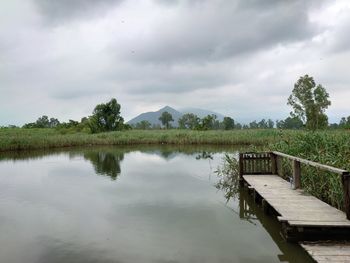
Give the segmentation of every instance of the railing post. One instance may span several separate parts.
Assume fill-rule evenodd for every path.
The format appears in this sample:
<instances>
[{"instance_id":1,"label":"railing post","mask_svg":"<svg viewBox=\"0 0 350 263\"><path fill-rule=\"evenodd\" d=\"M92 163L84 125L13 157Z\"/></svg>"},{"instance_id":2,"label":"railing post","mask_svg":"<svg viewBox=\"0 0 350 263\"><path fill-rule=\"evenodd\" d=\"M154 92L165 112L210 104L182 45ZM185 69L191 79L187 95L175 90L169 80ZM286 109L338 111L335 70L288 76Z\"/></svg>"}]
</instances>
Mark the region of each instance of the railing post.
<instances>
[{"instance_id":1,"label":"railing post","mask_svg":"<svg viewBox=\"0 0 350 263\"><path fill-rule=\"evenodd\" d=\"M293 160L293 177L294 185L293 189L297 189L301 187L301 166L299 161Z\"/></svg>"},{"instance_id":2,"label":"railing post","mask_svg":"<svg viewBox=\"0 0 350 263\"><path fill-rule=\"evenodd\" d=\"M349 219L350 221L350 176L349 172L345 172L344 174L343 172L342 178L344 193L344 208L346 215L347 219Z\"/></svg>"},{"instance_id":3,"label":"railing post","mask_svg":"<svg viewBox=\"0 0 350 263\"><path fill-rule=\"evenodd\" d=\"M271 173L274 174L278 174L277 163L277 156L273 153L271 151L270 155L271 165Z\"/></svg>"},{"instance_id":4,"label":"railing post","mask_svg":"<svg viewBox=\"0 0 350 263\"><path fill-rule=\"evenodd\" d=\"M243 153L239 153L239 178L240 182L243 182L243 170L244 172L243 165Z\"/></svg>"}]
</instances>

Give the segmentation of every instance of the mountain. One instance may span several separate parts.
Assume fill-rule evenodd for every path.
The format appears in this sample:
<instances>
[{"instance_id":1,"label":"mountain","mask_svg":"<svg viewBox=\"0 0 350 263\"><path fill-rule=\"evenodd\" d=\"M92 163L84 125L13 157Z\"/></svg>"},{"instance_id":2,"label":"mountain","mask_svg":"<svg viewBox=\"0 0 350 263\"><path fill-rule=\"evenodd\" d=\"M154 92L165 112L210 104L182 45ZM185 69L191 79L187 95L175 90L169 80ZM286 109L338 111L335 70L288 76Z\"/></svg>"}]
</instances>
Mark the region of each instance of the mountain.
<instances>
[{"instance_id":1,"label":"mountain","mask_svg":"<svg viewBox=\"0 0 350 263\"><path fill-rule=\"evenodd\" d=\"M185 108L180 111L168 106L166 106L155 112L149 112L143 113L132 119L127 122L128 124L132 125L138 123L142 121L147 121L151 123L153 125L161 125L159 118L163 112L167 111L171 114L174 120L175 121L170 123L174 127L178 127L178 119L182 117L182 115L188 113L192 113L196 115L201 118L202 118L208 115L212 115L212 114L216 115L218 120L222 121L224 117L225 116L221 114L216 112L195 108Z\"/></svg>"},{"instance_id":2,"label":"mountain","mask_svg":"<svg viewBox=\"0 0 350 263\"><path fill-rule=\"evenodd\" d=\"M192 113L196 115L201 118L206 117L208 115L216 115L218 120L221 121L223 121L224 115L223 115L219 113L207 110L196 108L183 108L185 109L180 109L181 114Z\"/></svg>"},{"instance_id":3,"label":"mountain","mask_svg":"<svg viewBox=\"0 0 350 263\"><path fill-rule=\"evenodd\" d=\"M157 124L161 125L161 121L159 121L159 118L163 112L167 111L168 112L171 114L174 120L175 121L170 123L173 127L177 127L178 125L178 120L182 115L182 113L168 106L166 106L155 112L149 112L143 113L134 118L127 122L129 125L135 124L144 120L149 122L153 125L157 125Z\"/></svg>"}]
</instances>

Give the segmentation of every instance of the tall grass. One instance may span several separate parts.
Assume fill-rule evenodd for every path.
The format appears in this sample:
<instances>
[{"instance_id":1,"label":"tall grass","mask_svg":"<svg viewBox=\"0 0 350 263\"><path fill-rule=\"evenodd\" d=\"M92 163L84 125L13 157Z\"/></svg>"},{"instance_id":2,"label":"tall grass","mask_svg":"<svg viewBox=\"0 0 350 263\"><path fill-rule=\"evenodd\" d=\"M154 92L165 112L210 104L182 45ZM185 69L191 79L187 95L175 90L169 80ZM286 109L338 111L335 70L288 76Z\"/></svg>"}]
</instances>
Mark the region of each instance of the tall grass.
<instances>
[{"instance_id":1,"label":"tall grass","mask_svg":"<svg viewBox=\"0 0 350 263\"><path fill-rule=\"evenodd\" d=\"M251 130L217 131L200 131L178 130L153 130L147 131L137 130L113 132L94 134L79 133L67 134L63 134L53 129L0 129L0 151L15 150L42 149L73 146L100 145L124 145L147 144L161 144L184 145L198 145L202 144L223 145L267 145L268 143L275 142L279 137L278 131L274 130Z\"/></svg>"},{"instance_id":2,"label":"tall grass","mask_svg":"<svg viewBox=\"0 0 350 263\"><path fill-rule=\"evenodd\" d=\"M334 131L332 132L326 131L316 132L299 133L292 136L285 136L277 142L270 145L269 147L271 150L275 150L324 164L347 170L350 170L350 133L347 131ZM343 197L343 188L341 178L339 175L323 171L306 165L302 165L301 170L302 174L301 178L302 182L302 188L311 194L340 209L343 209L344 202ZM283 170L287 176L291 176L292 171L290 161L284 160Z\"/></svg>"}]
</instances>

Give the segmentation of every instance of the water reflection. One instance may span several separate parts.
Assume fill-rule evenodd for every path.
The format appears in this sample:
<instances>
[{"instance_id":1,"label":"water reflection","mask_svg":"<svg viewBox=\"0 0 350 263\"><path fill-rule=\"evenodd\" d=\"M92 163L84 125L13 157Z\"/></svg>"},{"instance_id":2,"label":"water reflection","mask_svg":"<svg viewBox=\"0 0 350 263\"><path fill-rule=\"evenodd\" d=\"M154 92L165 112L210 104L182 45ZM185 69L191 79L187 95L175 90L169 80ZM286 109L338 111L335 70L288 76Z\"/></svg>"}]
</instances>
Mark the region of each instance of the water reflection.
<instances>
[{"instance_id":1,"label":"water reflection","mask_svg":"<svg viewBox=\"0 0 350 263\"><path fill-rule=\"evenodd\" d=\"M202 159L206 159L213 160L213 153L204 151L202 152L196 156L197 161L198 160Z\"/></svg>"},{"instance_id":2,"label":"water reflection","mask_svg":"<svg viewBox=\"0 0 350 263\"><path fill-rule=\"evenodd\" d=\"M94 147L67 149L58 149L52 152L42 151L1 154L0 172L0 262L24 262L28 263L61 262L148 263L159 262L199 262L203 263L220 262L279 262L284 259L290 262L307 262L301 249L285 242L279 237L279 224L263 214L260 208L255 205L251 197L228 181L223 184L227 203L221 191L217 191L213 186L217 181L217 176L207 177L210 162L215 169L222 161L223 152L237 151L231 148L189 147L152 147ZM116 181L104 180L94 174L103 175Z\"/></svg>"},{"instance_id":3,"label":"water reflection","mask_svg":"<svg viewBox=\"0 0 350 263\"><path fill-rule=\"evenodd\" d=\"M121 172L120 163L124 158L124 153L120 151L107 152L103 151L89 151L83 154L85 160L86 160L90 161L93 166L96 173L96 174L109 176L112 180L116 180L118 176L119 176Z\"/></svg>"},{"instance_id":4,"label":"water reflection","mask_svg":"<svg viewBox=\"0 0 350 263\"><path fill-rule=\"evenodd\" d=\"M223 191L228 205L230 207L235 203L239 203L237 207L231 208L238 215L241 220L244 220L254 225L261 224L269 234L277 245L281 252L277 257L280 262L314 262L305 251L303 251L299 245L288 242L281 236L281 226L277 219L272 216L265 213L261 205L255 202L253 197L248 193L248 189L240 186L239 181L237 176L232 175L230 176L222 177L216 185L217 188Z\"/></svg>"}]
</instances>

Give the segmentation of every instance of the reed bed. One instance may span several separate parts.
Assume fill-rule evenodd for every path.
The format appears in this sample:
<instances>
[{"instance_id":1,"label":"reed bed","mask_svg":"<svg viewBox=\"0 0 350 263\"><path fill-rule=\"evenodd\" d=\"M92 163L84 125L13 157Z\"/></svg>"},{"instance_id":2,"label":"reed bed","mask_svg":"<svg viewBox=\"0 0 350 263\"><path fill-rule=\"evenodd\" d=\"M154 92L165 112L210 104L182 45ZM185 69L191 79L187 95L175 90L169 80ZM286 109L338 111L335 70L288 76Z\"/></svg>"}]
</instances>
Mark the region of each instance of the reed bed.
<instances>
[{"instance_id":1,"label":"reed bed","mask_svg":"<svg viewBox=\"0 0 350 263\"><path fill-rule=\"evenodd\" d=\"M275 142L279 139L279 132L273 129L267 130L259 130L207 131L173 130L138 130L111 132L106 133L92 134L81 133L63 134L53 129L17 129L0 129L0 151L40 149L45 149L63 147L97 145L125 145L148 144L192 145L210 144L213 145L255 145L260 146Z\"/></svg>"},{"instance_id":2,"label":"reed bed","mask_svg":"<svg viewBox=\"0 0 350 263\"><path fill-rule=\"evenodd\" d=\"M314 132L300 133L296 134L292 137L285 136L275 143L271 144L268 148L271 150L275 150L306 159L343 169L350 171L350 135L349 131L323 131L319 132ZM302 188L311 194L335 207L342 209L344 205L342 180L339 175L319 170L309 166L302 165L301 170ZM288 178L292 173L291 163L285 160L283 161L283 170L286 177Z\"/></svg>"}]
</instances>

